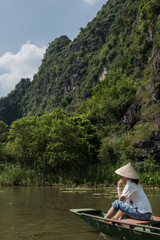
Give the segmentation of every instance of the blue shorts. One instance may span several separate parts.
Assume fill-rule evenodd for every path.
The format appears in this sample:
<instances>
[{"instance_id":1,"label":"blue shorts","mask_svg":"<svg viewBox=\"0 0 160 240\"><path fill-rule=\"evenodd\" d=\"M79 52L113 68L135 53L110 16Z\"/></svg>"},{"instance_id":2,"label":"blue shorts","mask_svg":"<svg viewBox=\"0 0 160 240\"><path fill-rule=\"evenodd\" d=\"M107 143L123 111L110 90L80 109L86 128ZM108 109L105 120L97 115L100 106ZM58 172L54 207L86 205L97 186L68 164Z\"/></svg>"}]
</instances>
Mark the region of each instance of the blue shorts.
<instances>
[{"instance_id":1,"label":"blue shorts","mask_svg":"<svg viewBox=\"0 0 160 240\"><path fill-rule=\"evenodd\" d=\"M143 214L139 212L137 208L130 206L126 204L125 203L125 202L118 200L117 200L113 202L112 205L115 211L118 212L116 211L120 210L127 216L134 219L147 221L148 220L149 220L152 214L149 212Z\"/></svg>"}]
</instances>

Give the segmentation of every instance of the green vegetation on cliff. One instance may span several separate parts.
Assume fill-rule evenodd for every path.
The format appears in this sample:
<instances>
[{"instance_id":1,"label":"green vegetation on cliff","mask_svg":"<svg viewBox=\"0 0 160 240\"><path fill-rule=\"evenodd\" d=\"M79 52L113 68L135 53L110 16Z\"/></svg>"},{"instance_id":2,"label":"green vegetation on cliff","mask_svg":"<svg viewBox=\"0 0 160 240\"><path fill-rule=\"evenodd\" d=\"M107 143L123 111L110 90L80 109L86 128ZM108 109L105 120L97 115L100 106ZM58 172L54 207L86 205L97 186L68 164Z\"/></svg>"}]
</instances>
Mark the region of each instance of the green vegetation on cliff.
<instances>
[{"instance_id":1,"label":"green vegetation on cliff","mask_svg":"<svg viewBox=\"0 0 160 240\"><path fill-rule=\"evenodd\" d=\"M116 181L113 177L114 169L131 160L141 173L142 181L146 184L158 186L160 182L159 174L160 138L160 51L160 0L108 0L96 16L85 28L81 28L77 37L72 41L66 36L62 36L50 43L38 72L31 83L28 79L23 79L7 97L0 99L0 118L3 122L4 129L8 129L4 123L11 124L7 139L0 146L2 159L3 180L9 171L15 171L23 172L21 168L26 169L26 173L33 171L31 175L43 177L43 182L63 182L67 180L72 182L93 184L106 182L110 183ZM153 177L149 174L154 171ZM10 165L5 166L4 162ZM56 108L65 110L57 110Z\"/></svg>"},{"instance_id":2,"label":"green vegetation on cliff","mask_svg":"<svg viewBox=\"0 0 160 240\"><path fill-rule=\"evenodd\" d=\"M10 125L11 123L17 119L22 117L22 112L25 110L23 110L25 107L23 103L23 97L25 96L26 92L30 85L30 80L28 79L21 79L21 80L16 86L14 90L9 93L7 97L4 97L0 99L0 120L5 122L5 123Z\"/></svg>"}]
</instances>

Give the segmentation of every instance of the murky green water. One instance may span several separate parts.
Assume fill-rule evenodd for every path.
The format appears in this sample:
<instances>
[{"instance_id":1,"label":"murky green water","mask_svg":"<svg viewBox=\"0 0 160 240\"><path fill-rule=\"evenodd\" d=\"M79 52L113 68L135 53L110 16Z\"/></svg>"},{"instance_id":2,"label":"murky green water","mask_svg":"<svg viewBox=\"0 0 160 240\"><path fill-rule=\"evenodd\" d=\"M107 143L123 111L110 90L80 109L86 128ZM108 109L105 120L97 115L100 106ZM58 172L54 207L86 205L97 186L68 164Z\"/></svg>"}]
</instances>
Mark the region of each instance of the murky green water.
<instances>
[{"instance_id":1,"label":"murky green water","mask_svg":"<svg viewBox=\"0 0 160 240\"><path fill-rule=\"evenodd\" d=\"M105 210L109 209L110 205L116 198L116 189L109 188L98 190L80 190L73 191L69 189L59 189L51 187L0 187L0 240L73 240L93 240L104 239L104 237L96 231L82 222L68 210L74 208L92 208ZM154 214L160 216L160 191L156 190L146 190L147 194L151 202ZM105 238L109 240L111 238Z\"/></svg>"}]
</instances>

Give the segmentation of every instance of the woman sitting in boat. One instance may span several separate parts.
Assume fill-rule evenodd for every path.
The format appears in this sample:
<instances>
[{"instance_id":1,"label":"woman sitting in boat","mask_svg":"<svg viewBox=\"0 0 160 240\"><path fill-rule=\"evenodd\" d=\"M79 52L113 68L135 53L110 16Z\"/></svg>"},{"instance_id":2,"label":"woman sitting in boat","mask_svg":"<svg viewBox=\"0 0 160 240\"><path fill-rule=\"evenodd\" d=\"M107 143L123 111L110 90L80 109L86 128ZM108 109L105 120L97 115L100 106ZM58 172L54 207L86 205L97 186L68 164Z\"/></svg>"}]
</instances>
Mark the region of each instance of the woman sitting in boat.
<instances>
[{"instance_id":1,"label":"woman sitting in boat","mask_svg":"<svg viewBox=\"0 0 160 240\"><path fill-rule=\"evenodd\" d=\"M146 195L143 190L142 186L139 182L139 175L137 172L129 162L128 164L116 170L115 173L123 177L124 178L119 180L117 189L118 191L118 199L120 200L113 201L112 206L106 215L105 218L112 218L116 220L118 220L121 215L122 217L123 213L127 217L139 220L146 220L146 221L150 219L152 214L152 211L150 203ZM121 191L121 185L126 182L126 186L124 188L122 192Z\"/></svg>"}]
</instances>

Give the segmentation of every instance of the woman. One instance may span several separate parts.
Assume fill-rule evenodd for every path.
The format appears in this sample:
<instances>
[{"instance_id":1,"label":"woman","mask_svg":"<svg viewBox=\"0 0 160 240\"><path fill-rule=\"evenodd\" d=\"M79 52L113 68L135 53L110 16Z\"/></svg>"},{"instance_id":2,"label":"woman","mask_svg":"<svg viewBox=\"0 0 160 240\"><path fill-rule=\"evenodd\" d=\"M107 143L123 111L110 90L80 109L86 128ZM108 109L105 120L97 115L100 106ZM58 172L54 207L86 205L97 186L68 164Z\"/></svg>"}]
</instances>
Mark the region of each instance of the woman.
<instances>
[{"instance_id":1,"label":"woman","mask_svg":"<svg viewBox=\"0 0 160 240\"><path fill-rule=\"evenodd\" d=\"M118 191L118 199L120 200L113 201L112 206L106 215L105 218L112 218L117 219L124 214L128 217L139 220L149 220L152 214L152 211L150 203L146 195L143 190L142 186L139 182L139 178L140 178L138 174L131 164L132 163L128 163L128 164L116 170L115 173L116 173L124 178L119 180L117 189ZM121 191L121 185L126 182L127 182L122 192Z\"/></svg>"}]
</instances>

